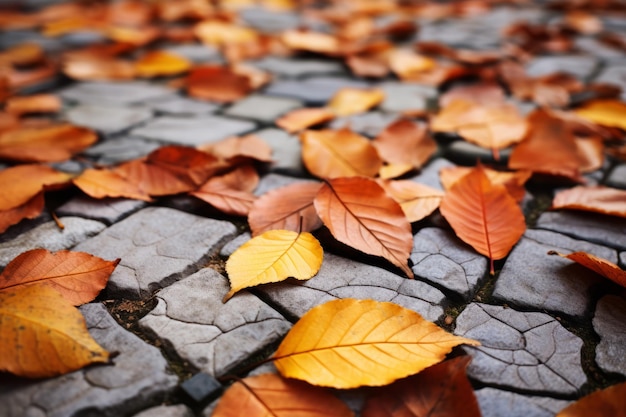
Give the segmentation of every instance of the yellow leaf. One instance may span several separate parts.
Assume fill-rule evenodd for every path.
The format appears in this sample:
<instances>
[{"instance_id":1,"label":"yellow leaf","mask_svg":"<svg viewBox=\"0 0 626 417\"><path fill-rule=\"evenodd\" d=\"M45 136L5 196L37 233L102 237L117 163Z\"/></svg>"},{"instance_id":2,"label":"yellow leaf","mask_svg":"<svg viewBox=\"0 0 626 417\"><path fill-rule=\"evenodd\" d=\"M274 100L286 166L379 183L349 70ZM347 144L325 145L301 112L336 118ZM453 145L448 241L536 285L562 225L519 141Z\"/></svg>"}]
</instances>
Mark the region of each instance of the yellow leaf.
<instances>
[{"instance_id":1,"label":"yellow leaf","mask_svg":"<svg viewBox=\"0 0 626 417\"><path fill-rule=\"evenodd\" d=\"M162 76L173 76L188 71L192 65L191 61L179 55L165 51L153 51L145 55L136 62L135 63L135 69L138 76L148 78Z\"/></svg>"},{"instance_id":2,"label":"yellow leaf","mask_svg":"<svg viewBox=\"0 0 626 417\"><path fill-rule=\"evenodd\" d=\"M250 240L233 253L227 261L226 268L231 285L231 290L224 298L225 302L239 290L256 285L281 281L289 277L293 277L300 280L305 280L314 276L321 266L323 258L323 250L320 244L314 236L307 232L301 233L285 230L270 230Z\"/></svg>"},{"instance_id":3,"label":"yellow leaf","mask_svg":"<svg viewBox=\"0 0 626 417\"><path fill-rule=\"evenodd\" d=\"M385 97L383 91L379 89L342 88L334 95L328 104L328 108L334 112L338 116L348 116L364 112L381 103Z\"/></svg>"},{"instance_id":4,"label":"yellow leaf","mask_svg":"<svg viewBox=\"0 0 626 417\"><path fill-rule=\"evenodd\" d=\"M372 300L341 299L331 301L310 310L296 323L280 345L274 356L274 363L282 376L304 380L315 385L345 389L363 386L381 386L416 373L443 360L453 347L461 344L480 345L477 341L455 336L446 332L417 313L390 302L380 302Z\"/></svg>"},{"instance_id":5,"label":"yellow leaf","mask_svg":"<svg viewBox=\"0 0 626 417\"><path fill-rule=\"evenodd\" d=\"M46 286L26 286L20 289L0 291L0 343L2 350L0 357L0 370L8 371L20 376L32 378L55 376L73 371L92 363L107 362L109 354L92 339L87 330L83 316L58 292Z\"/></svg>"},{"instance_id":6,"label":"yellow leaf","mask_svg":"<svg viewBox=\"0 0 626 417\"><path fill-rule=\"evenodd\" d=\"M587 103L574 111L577 115L593 122L601 125L626 129L626 103L616 100L595 100Z\"/></svg>"}]
</instances>

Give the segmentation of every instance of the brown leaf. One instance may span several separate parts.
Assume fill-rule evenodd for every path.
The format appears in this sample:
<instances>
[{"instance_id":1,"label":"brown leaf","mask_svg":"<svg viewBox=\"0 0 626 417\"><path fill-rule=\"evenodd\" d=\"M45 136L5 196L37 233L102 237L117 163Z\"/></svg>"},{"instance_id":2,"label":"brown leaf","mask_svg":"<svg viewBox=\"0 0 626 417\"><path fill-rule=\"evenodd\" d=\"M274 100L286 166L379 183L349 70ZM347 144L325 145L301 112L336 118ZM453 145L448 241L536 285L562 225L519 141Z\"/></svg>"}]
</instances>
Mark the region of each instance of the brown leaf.
<instances>
[{"instance_id":1,"label":"brown leaf","mask_svg":"<svg viewBox=\"0 0 626 417\"><path fill-rule=\"evenodd\" d=\"M11 226L18 223L24 219L32 219L38 217L43 210L45 203L43 190L41 191L25 203L11 209L0 211L0 233L4 232Z\"/></svg>"},{"instance_id":2,"label":"brown leaf","mask_svg":"<svg viewBox=\"0 0 626 417\"><path fill-rule=\"evenodd\" d=\"M500 184L504 185L511 196L518 202L522 201L526 193L524 185L531 176L531 171L527 171L505 172L499 171L485 167L483 167L484 172L493 184ZM455 167L448 167L440 169L440 182L447 191L460 179L474 170L474 167L464 167L459 166Z\"/></svg>"},{"instance_id":3,"label":"brown leaf","mask_svg":"<svg viewBox=\"0 0 626 417\"><path fill-rule=\"evenodd\" d=\"M115 198L121 197L141 200L146 201L152 201L149 195L144 191L115 172L108 170L87 169L81 173L78 177L73 179L73 183L84 192L91 197L99 199L110 197Z\"/></svg>"},{"instance_id":4,"label":"brown leaf","mask_svg":"<svg viewBox=\"0 0 626 417\"><path fill-rule=\"evenodd\" d=\"M330 121L335 118L335 114L327 108L323 107L324 108L303 108L294 110L285 114L275 121L276 125L290 133L294 133L313 126Z\"/></svg>"},{"instance_id":5,"label":"brown leaf","mask_svg":"<svg viewBox=\"0 0 626 417\"><path fill-rule=\"evenodd\" d=\"M130 80L136 77L136 70L134 64L129 61L113 58L100 57L96 59L92 58L72 58L66 59L63 63L63 73L69 77L76 80L89 81L122 80Z\"/></svg>"},{"instance_id":6,"label":"brown leaf","mask_svg":"<svg viewBox=\"0 0 626 417\"><path fill-rule=\"evenodd\" d=\"M565 255L554 251L549 251L548 255L557 255L571 260L601 275L626 288L626 272L617 265L607 260L585 252L576 252Z\"/></svg>"},{"instance_id":7,"label":"brown leaf","mask_svg":"<svg viewBox=\"0 0 626 417\"><path fill-rule=\"evenodd\" d=\"M392 71L401 79L409 79L422 73L434 69L437 65L436 61L431 58L421 55L409 50L403 50L399 49L392 52L389 57L389 65Z\"/></svg>"},{"instance_id":8,"label":"brown leaf","mask_svg":"<svg viewBox=\"0 0 626 417\"><path fill-rule=\"evenodd\" d=\"M426 161L430 158L437 149L437 143L431 138L425 125L415 123L405 119L401 119L387 126L372 142L381 158L386 162L392 164L405 165L409 165L415 168L421 168Z\"/></svg>"},{"instance_id":9,"label":"brown leaf","mask_svg":"<svg viewBox=\"0 0 626 417\"><path fill-rule=\"evenodd\" d=\"M438 190L422 184L409 180L401 180L399 181L380 181L379 183L384 189L390 197L394 199L401 207L409 222L413 223L423 219L429 215L437 209L445 193Z\"/></svg>"},{"instance_id":10,"label":"brown leaf","mask_svg":"<svg viewBox=\"0 0 626 417\"><path fill-rule=\"evenodd\" d=\"M375 148L367 138L351 131L347 127L340 130L324 130L316 131L308 130L301 133L300 138L302 145L302 158L306 167L312 174L321 178L332 178L354 176L372 177L376 175L383 164Z\"/></svg>"},{"instance_id":11,"label":"brown leaf","mask_svg":"<svg viewBox=\"0 0 626 417\"><path fill-rule=\"evenodd\" d=\"M504 103L506 99L504 91L499 85L492 83L478 83L480 84L460 85L454 87L439 96L439 106L442 108L448 107L454 100L461 100L482 105L488 105L496 103Z\"/></svg>"},{"instance_id":12,"label":"brown leaf","mask_svg":"<svg viewBox=\"0 0 626 417\"><path fill-rule=\"evenodd\" d=\"M479 165L474 171L457 181L445 195L439 207L442 215L448 221L459 238L470 245L479 253L488 257L491 263L490 272L494 273L493 261L504 258L520 238L526 229L525 220L522 211L503 185L491 183L485 173L483 168Z\"/></svg>"},{"instance_id":13,"label":"brown leaf","mask_svg":"<svg viewBox=\"0 0 626 417\"><path fill-rule=\"evenodd\" d=\"M560 411L555 417L626 417L626 407L624 407L624 398L626 395L626 381L598 391L596 391L582 398Z\"/></svg>"},{"instance_id":14,"label":"brown leaf","mask_svg":"<svg viewBox=\"0 0 626 417\"><path fill-rule=\"evenodd\" d=\"M316 417L320 416L335 417L352 417L353 414L348 407L329 392L325 390L294 379L286 379L274 374L262 374L240 380L231 385L221 398L212 415L214 417L263 417L267 416L284 417Z\"/></svg>"},{"instance_id":15,"label":"brown leaf","mask_svg":"<svg viewBox=\"0 0 626 417\"><path fill-rule=\"evenodd\" d=\"M60 99L56 95L48 94L39 94L37 95L14 97L8 99L5 108L6 112L19 116L30 113L57 113L61 108L62 104Z\"/></svg>"},{"instance_id":16,"label":"brown leaf","mask_svg":"<svg viewBox=\"0 0 626 417\"><path fill-rule=\"evenodd\" d=\"M407 263L413 243L411 226L399 204L386 194L385 190L372 179L357 177L351 178L338 178L330 180L322 186L314 201L316 210L325 225L337 240L370 255L381 256L400 268L408 277L412 278L413 274Z\"/></svg>"},{"instance_id":17,"label":"brown leaf","mask_svg":"<svg viewBox=\"0 0 626 417\"><path fill-rule=\"evenodd\" d=\"M256 198L252 192L255 187L251 187L245 183L253 182L258 184L258 176L253 168L249 166L245 166L240 169L235 170L227 174L211 178L198 189L190 194L212 205L227 214L242 216L247 216ZM248 179L252 175L254 179Z\"/></svg>"},{"instance_id":18,"label":"brown leaf","mask_svg":"<svg viewBox=\"0 0 626 417\"><path fill-rule=\"evenodd\" d=\"M271 162L272 148L261 138L253 134L249 134L241 137L229 137L219 141L200 146L199 149L221 159L229 161L232 163L240 159L249 160L254 160L262 162Z\"/></svg>"},{"instance_id":19,"label":"brown leaf","mask_svg":"<svg viewBox=\"0 0 626 417\"><path fill-rule=\"evenodd\" d=\"M322 54L335 55L339 54L341 50L341 46L338 39L331 35L319 32L295 30L290 30L283 32L280 39L286 46L292 49L320 53Z\"/></svg>"},{"instance_id":20,"label":"brown leaf","mask_svg":"<svg viewBox=\"0 0 626 417\"><path fill-rule=\"evenodd\" d=\"M23 253L11 261L0 275L0 291L12 290L23 287L34 286L48 286L61 294L66 300L74 305L80 305L92 301L105 286L109 277L120 260L106 261L90 254L65 250L52 253L44 249L35 249Z\"/></svg>"},{"instance_id":21,"label":"brown leaf","mask_svg":"<svg viewBox=\"0 0 626 417\"><path fill-rule=\"evenodd\" d=\"M0 171L0 184L2 184L2 188L0 188L0 211L4 211L16 208L26 203L38 194L48 185L63 184L69 182L71 176L44 165L36 165L21 165L4 169Z\"/></svg>"},{"instance_id":22,"label":"brown leaf","mask_svg":"<svg viewBox=\"0 0 626 417\"><path fill-rule=\"evenodd\" d=\"M552 203L552 209L568 209L581 210L605 214L622 217L626 217L626 191L624 190L601 186L579 186L573 188L561 191L556 194Z\"/></svg>"},{"instance_id":23,"label":"brown leaf","mask_svg":"<svg viewBox=\"0 0 626 417\"><path fill-rule=\"evenodd\" d=\"M248 95L253 90L250 79L246 76L238 74L226 67L218 65L207 65L194 68L190 73L185 80L188 94L197 98L214 101L222 103L229 103L240 99Z\"/></svg>"},{"instance_id":24,"label":"brown leaf","mask_svg":"<svg viewBox=\"0 0 626 417\"><path fill-rule=\"evenodd\" d=\"M8 64L16 66L26 66L41 63L45 58L45 53L41 45L36 43L26 42L14 46L4 50L5 51L0 52L0 64Z\"/></svg>"},{"instance_id":25,"label":"brown leaf","mask_svg":"<svg viewBox=\"0 0 626 417\"><path fill-rule=\"evenodd\" d=\"M338 116L348 116L364 112L380 104L385 98L383 90L378 89L364 89L345 87L337 91L326 106Z\"/></svg>"},{"instance_id":26,"label":"brown leaf","mask_svg":"<svg viewBox=\"0 0 626 417\"><path fill-rule=\"evenodd\" d=\"M142 56L139 60L134 63L137 76L149 78L151 77L170 76L176 75L188 71L192 65L191 61L177 54L165 51L152 51Z\"/></svg>"},{"instance_id":27,"label":"brown leaf","mask_svg":"<svg viewBox=\"0 0 626 417\"><path fill-rule=\"evenodd\" d=\"M322 223L315 209L313 202L322 185L318 183L303 182L293 184L270 191L264 194L255 201L250 210L248 220L253 237L269 230L280 229L284 230L310 232L321 227Z\"/></svg>"},{"instance_id":28,"label":"brown leaf","mask_svg":"<svg viewBox=\"0 0 626 417\"><path fill-rule=\"evenodd\" d=\"M472 387L466 375L466 368L472 358L468 356L460 356L435 365L428 368L416 375L396 382L380 389L367 398L361 413L362 417L373 417L428 416L451 417L461 416L468 417L481 417L480 409Z\"/></svg>"},{"instance_id":29,"label":"brown leaf","mask_svg":"<svg viewBox=\"0 0 626 417\"><path fill-rule=\"evenodd\" d=\"M97 141L97 135L91 130L69 124L56 125L39 127L24 127L7 131L0 135L0 158L26 162L50 162L63 161L93 144Z\"/></svg>"},{"instance_id":30,"label":"brown leaf","mask_svg":"<svg viewBox=\"0 0 626 417\"><path fill-rule=\"evenodd\" d=\"M349 67L353 74L359 77L384 78L389 74L390 69L386 60L380 57L375 56L357 55L352 55L346 58L345 64Z\"/></svg>"}]
</instances>

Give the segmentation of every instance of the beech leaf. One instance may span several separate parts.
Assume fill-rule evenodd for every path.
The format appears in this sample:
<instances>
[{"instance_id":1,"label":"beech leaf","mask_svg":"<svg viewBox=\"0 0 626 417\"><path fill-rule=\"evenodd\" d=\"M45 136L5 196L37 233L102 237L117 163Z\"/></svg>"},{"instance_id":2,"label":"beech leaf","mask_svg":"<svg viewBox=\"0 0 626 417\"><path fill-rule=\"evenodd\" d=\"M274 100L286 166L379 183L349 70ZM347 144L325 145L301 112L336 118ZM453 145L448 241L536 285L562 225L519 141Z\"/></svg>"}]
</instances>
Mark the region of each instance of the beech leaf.
<instances>
[{"instance_id":1,"label":"beech leaf","mask_svg":"<svg viewBox=\"0 0 626 417\"><path fill-rule=\"evenodd\" d=\"M139 77L147 77L170 76L179 74L187 71L191 68L192 64L189 60L179 55L165 51L154 51L146 54L137 61L135 63L135 71Z\"/></svg>"},{"instance_id":2,"label":"beech leaf","mask_svg":"<svg viewBox=\"0 0 626 417\"><path fill-rule=\"evenodd\" d=\"M382 186L389 196L399 203L408 221L412 223L423 219L435 211L438 207L445 193L428 186L409 180L401 180L399 181L381 181L378 183Z\"/></svg>"},{"instance_id":3,"label":"beech leaf","mask_svg":"<svg viewBox=\"0 0 626 417\"><path fill-rule=\"evenodd\" d=\"M399 204L386 194L385 190L373 180L366 178L355 177L351 178L339 178L329 181L323 185L314 201L316 210L325 225L337 240L370 255L381 256L400 268L407 276L412 278L413 274L407 263L413 244L413 237L411 231L411 226Z\"/></svg>"},{"instance_id":4,"label":"beech leaf","mask_svg":"<svg viewBox=\"0 0 626 417\"><path fill-rule=\"evenodd\" d=\"M532 171L525 171L505 172L483 167L484 172L489 179L494 184L501 184L505 186L507 190L516 201L521 202L525 195L526 191L524 185L532 175ZM440 182L447 191L461 178L473 171L474 167L453 166L455 167L445 167L440 170Z\"/></svg>"},{"instance_id":5,"label":"beech leaf","mask_svg":"<svg viewBox=\"0 0 626 417\"><path fill-rule=\"evenodd\" d=\"M552 204L552 209L568 209L581 210L622 217L626 217L626 191L618 189L602 186L580 186L561 191L555 194Z\"/></svg>"},{"instance_id":6,"label":"beech leaf","mask_svg":"<svg viewBox=\"0 0 626 417\"><path fill-rule=\"evenodd\" d=\"M346 87L341 89L336 92L329 102L327 106L332 111L338 116L348 116L364 112L378 105L384 100L385 96L383 91L379 89L362 89Z\"/></svg>"},{"instance_id":7,"label":"beech leaf","mask_svg":"<svg viewBox=\"0 0 626 417\"><path fill-rule=\"evenodd\" d=\"M622 269L617 265L605 259L600 258L592 254L585 252L576 252L565 255L551 250L548 254L553 255L557 255L571 260L601 275L626 288L626 271Z\"/></svg>"},{"instance_id":8,"label":"beech leaf","mask_svg":"<svg viewBox=\"0 0 626 417\"><path fill-rule=\"evenodd\" d=\"M332 111L326 108L299 108L301 109L296 109L285 114L275 121L276 125L290 133L294 133L299 131L334 119L335 115Z\"/></svg>"},{"instance_id":9,"label":"beech leaf","mask_svg":"<svg viewBox=\"0 0 626 417\"><path fill-rule=\"evenodd\" d=\"M211 178L197 190L190 193L192 195L210 204L225 213L240 216L247 216L256 197L252 192L245 190L237 189L225 175Z\"/></svg>"},{"instance_id":10,"label":"beech leaf","mask_svg":"<svg viewBox=\"0 0 626 417\"><path fill-rule=\"evenodd\" d=\"M386 162L392 164L396 164L409 165L413 168L420 168L433 154L437 149L437 144L430 136L425 125L419 125L411 121L405 119L401 119L389 125L374 139L373 143L382 159Z\"/></svg>"},{"instance_id":11,"label":"beech leaf","mask_svg":"<svg viewBox=\"0 0 626 417\"><path fill-rule=\"evenodd\" d=\"M45 186L67 183L71 177L67 174L44 165L28 164L30 165L21 165L4 169L0 171L0 184L2 184L0 191L0 212L21 206L30 200L43 190Z\"/></svg>"},{"instance_id":12,"label":"beech leaf","mask_svg":"<svg viewBox=\"0 0 626 417\"><path fill-rule=\"evenodd\" d=\"M486 175L483 168L479 165L476 169L456 182L444 197L439 207L442 215L448 221L458 237L471 246L479 253L486 256L490 259L490 273L494 273L493 261L504 258L526 230L525 219L521 210L503 185L499 184L493 184Z\"/></svg>"},{"instance_id":13,"label":"beech leaf","mask_svg":"<svg viewBox=\"0 0 626 417\"><path fill-rule=\"evenodd\" d=\"M149 195L136 185L128 181L118 174L112 171L106 170L87 169L80 174L77 178L73 179L73 183L84 192L91 197L99 199L110 197L115 198L121 197L141 200L146 201L152 201Z\"/></svg>"},{"instance_id":14,"label":"beech leaf","mask_svg":"<svg viewBox=\"0 0 626 417\"><path fill-rule=\"evenodd\" d=\"M626 417L626 407L624 407L624 399L626 395L626 382L610 386L602 390L596 391L580 399L559 412L555 417Z\"/></svg>"},{"instance_id":15,"label":"beech leaf","mask_svg":"<svg viewBox=\"0 0 626 417\"><path fill-rule=\"evenodd\" d=\"M335 417L350 417L354 415L348 407L328 391L297 380L283 378L275 374L261 374L243 379L236 382L228 388L221 398L217 406L213 412L212 417L264 417L268 416L283 417L318 417L322 416Z\"/></svg>"},{"instance_id":16,"label":"beech leaf","mask_svg":"<svg viewBox=\"0 0 626 417\"><path fill-rule=\"evenodd\" d=\"M224 297L224 301L230 299L235 293L244 288L261 284L279 282L291 277L301 280L308 280L318 272L323 260L323 250L320 244L314 236L307 232L300 233L286 230L269 230L245 243L230 256L226 264L226 269L231 286L230 292Z\"/></svg>"},{"instance_id":17,"label":"beech leaf","mask_svg":"<svg viewBox=\"0 0 626 417\"><path fill-rule=\"evenodd\" d=\"M281 374L286 377L304 380L315 385L345 389L363 386L380 386L419 372L443 360L453 347L461 344L480 345L477 341L456 336L446 332L417 313L393 303L346 298L332 301L317 306L305 313L288 333L273 357L274 363Z\"/></svg>"},{"instance_id":18,"label":"beech leaf","mask_svg":"<svg viewBox=\"0 0 626 417\"><path fill-rule=\"evenodd\" d=\"M626 103L621 101L608 99L609 100L594 100L588 102L574 111L579 116L601 125L626 129L626 120L624 115L626 114Z\"/></svg>"},{"instance_id":19,"label":"beech leaf","mask_svg":"<svg viewBox=\"0 0 626 417\"><path fill-rule=\"evenodd\" d=\"M24 219L32 219L38 217L41 213L45 205L44 193L42 190L25 203L19 206L6 210L0 211L0 233L2 233L11 226L18 223Z\"/></svg>"},{"instance_id":20,"label":"beech leaf","mask_svg":"<svg viewBox=\"0 0 626 417\"><path fill-rule=\"evenodd\" d=\"M0 291L0 343L2 350L0 357L0 370L8 371L19 376L31 378L49 377L67 373L81 368L92 363L107 362L109 354L94 341L89 334L83 317L80 312L59 293L50 287L33 285L8 290Z\"/></svg>"}]
</instances>

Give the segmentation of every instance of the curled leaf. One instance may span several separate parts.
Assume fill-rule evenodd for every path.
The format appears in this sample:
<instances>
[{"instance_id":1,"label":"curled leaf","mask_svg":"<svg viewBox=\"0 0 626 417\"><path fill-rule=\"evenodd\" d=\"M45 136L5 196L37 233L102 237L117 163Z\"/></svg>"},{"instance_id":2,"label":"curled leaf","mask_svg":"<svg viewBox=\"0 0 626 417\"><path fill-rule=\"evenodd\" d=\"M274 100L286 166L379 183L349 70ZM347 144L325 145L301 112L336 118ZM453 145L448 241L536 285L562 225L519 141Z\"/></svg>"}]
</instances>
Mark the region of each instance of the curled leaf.
<instances>
[{"instance_id":1,"label":"curled leaf","mask_svg":"<svg viewBox=\"0 0 626 417\"><path fill-rule=\"evenodd\" d=\"M576 252L565 255L551 250L548 254L553 255L557 255L571 260L611 280L621 286L626 288L626 272L617 265L607 260L598 257L592 254L585 252Z\"/></svg>"},{"instance_id":2,"label":"curled leaf","mask_svg":"<svg viewBox=\"0 0 626 417\"><path fill-rule=\"evenodd\" d=\"M568 209L581 210L622 217L626 217L626 191L618 189L602 186L580 186L561 191L556 194L552 203L552 209Z\"/></svg>"},{"instance_id":3,"label":"curled leaf","mask_svg":"<svg viewBox=\"0 0 626 417\"><path fill-rule=\"evenodd\" d=\"M99 199L110 197L115 198L121 197L141 200L146 201L151 201L150 196L145 192L113 171L105 170L88 169L72 180L74 184L84 192L91 197Z\"/></svg>"},{"instance_id":4,"label":"curled leaf","mask_svg":"<svg viewBox=\"0 0 626 417\"><path fill-rule=\"evenodd\" d=\"M626 407L624 407L624 399L626 395L626 381L592 393L582 398L559 412L555 417L586 417L590 416L599 417L626 417Z\"/></svg>"}]
</instances>

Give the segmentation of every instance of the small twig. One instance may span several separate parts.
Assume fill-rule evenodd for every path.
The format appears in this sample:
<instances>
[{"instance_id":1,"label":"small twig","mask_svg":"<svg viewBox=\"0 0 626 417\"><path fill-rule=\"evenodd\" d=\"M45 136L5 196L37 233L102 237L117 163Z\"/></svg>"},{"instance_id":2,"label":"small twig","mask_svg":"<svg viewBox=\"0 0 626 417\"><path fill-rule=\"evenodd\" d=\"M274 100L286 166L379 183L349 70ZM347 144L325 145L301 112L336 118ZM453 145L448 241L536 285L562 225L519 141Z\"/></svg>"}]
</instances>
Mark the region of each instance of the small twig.
<instances>
[{"instance_id":1,"label":"small twig","mask_svg":"<svg viewBox=\"0 0 626 417\"><path fill-rule=\"evenodd\" d=\"M51 212L51 215L57 226L60 230L64 230L65 226L56 214L55 212Z\"/></svg>"}]
</instances>

